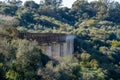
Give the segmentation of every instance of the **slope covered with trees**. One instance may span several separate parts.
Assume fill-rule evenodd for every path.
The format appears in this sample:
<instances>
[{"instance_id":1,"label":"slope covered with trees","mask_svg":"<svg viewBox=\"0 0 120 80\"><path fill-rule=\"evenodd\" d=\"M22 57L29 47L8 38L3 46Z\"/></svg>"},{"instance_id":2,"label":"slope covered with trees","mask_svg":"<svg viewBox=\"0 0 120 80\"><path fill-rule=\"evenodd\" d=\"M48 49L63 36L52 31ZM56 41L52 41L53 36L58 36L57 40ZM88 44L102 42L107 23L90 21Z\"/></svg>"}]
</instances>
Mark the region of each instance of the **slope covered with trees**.
<instances>
[{"instance_id":1,"label":"slope covered with trees","mask_svg":"<svg viewBox=\"0 0 120 80\"><path fill-rule=\"evenodd\" d=\"M101 0L89 2L86 0L77 0L73 3L72 8L62 7L62 0L40 0L39 4L32 1L26 1L23 5L21 0L6 0L0 3L0 80L119 80L120 78L120 3L118 2L107 0ZM75 40L75 50L73 55L63 57L58 61L54 60L50 58L39 50L38 44L36 41L32 41L23 40L18 38L20 32L46 33L44 32L53 33L59 33L74 34L77 36Z\"/></svg>"}]
</instances>

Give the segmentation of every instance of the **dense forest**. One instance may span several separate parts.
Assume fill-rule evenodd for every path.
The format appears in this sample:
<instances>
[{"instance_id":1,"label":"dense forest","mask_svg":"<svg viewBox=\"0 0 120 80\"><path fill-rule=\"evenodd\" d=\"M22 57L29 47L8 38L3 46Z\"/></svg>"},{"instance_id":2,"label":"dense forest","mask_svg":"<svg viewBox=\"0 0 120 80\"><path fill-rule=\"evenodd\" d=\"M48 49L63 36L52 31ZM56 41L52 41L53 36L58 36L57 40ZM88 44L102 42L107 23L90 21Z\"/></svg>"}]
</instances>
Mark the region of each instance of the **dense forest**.
<instances>
[{"instance_id":1,"label":"dense forest","mask_svg":"<svg viewBox=\"0 0 120 80\"><path fill-rule=\"evenodd\" d=\"M40 3L36 3L33 1L27 1L23 4L21 0L5 0L0 2L0 80L120 80L120 3L115 1L107 0L101 0L89 2L86 0L77 0L73 3L71 8L65 7L62 6L62 0L40 0ZM45 33L59 33L74 34L77 36L75 40L74 48L74 54L69 56L61 57L59 61L54 60L49 57L42 52L38 47L38 43L35 41L30 41L23 39L18 39L19 32Z\"/></svg>"}]
</instances>

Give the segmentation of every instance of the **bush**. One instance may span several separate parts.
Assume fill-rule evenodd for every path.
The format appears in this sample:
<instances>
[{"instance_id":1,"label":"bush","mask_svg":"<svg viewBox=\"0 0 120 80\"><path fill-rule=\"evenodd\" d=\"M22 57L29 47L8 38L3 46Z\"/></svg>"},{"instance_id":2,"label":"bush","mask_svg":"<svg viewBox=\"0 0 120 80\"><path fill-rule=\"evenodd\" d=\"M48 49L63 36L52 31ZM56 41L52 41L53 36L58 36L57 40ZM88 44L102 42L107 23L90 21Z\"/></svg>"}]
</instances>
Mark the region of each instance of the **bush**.
<instances>
[{"instance_id":1,"label":"bush","mask_svg":"<svg viewBox=\"0 0 120 80\"><path fill-rule=\"evenodd\" d=\"M120 42L118 41L114 40L111 42L111 46L114 47L120 47Z\"/></svg>"}]
</instances>

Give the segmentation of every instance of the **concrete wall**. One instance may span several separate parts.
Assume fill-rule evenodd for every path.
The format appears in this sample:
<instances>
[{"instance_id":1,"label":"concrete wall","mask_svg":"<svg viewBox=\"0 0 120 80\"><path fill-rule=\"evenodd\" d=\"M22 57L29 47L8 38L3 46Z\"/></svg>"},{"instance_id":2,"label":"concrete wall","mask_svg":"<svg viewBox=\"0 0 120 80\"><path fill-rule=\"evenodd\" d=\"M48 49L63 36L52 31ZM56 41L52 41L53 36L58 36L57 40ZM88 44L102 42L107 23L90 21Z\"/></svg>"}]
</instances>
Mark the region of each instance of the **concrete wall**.
<instances>
[{"instance_id":1,"label":"concrete wall","mask_svg":"<svg viewBox=\"0 0 120 80\"><path fill-rule=\"evenodd\" d=\"M54 42L49 44L45 44L40 46L40 50L41 48L43 52L44 53L51 57L58 59L60 57L67 55L72 54L74 50L74 36L73 35L70 35L66 36L66 41L64 42Z\"/></svg>"}]
</instances>

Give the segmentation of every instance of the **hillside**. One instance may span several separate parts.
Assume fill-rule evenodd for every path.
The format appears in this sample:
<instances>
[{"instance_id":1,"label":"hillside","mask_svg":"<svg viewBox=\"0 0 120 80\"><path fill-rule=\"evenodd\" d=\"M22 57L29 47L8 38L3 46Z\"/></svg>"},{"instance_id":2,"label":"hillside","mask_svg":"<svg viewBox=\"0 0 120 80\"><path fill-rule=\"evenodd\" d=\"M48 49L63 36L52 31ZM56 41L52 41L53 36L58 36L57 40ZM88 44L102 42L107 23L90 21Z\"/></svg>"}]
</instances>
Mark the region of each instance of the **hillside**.
<instances>
[{"instance_id":1,"label":"hillside","mask_svg":"<svg viewBox=\"0 0 120 80\"><path fill-rule=\"evenodd\" d=\"M51 1L43 0L39 4L32 1L27 1L22 5L21 0L9 0L5 2L0 2L0 79L3 80L119 80L120 78L120 3L115 1L107 0L101 0L90 2L86 0L76 0L73 4L71 8L61 7L62 0L49 0ZM19 32L43 33L59 33L74 34L77 36L74 42L74 54L69 56L61 57L60 61L53 60L43 53L38 47L38 42L34 41L30 41L18 38Z\"/></svg>"}]
</instances>

